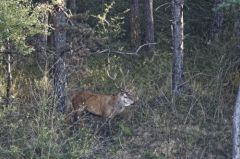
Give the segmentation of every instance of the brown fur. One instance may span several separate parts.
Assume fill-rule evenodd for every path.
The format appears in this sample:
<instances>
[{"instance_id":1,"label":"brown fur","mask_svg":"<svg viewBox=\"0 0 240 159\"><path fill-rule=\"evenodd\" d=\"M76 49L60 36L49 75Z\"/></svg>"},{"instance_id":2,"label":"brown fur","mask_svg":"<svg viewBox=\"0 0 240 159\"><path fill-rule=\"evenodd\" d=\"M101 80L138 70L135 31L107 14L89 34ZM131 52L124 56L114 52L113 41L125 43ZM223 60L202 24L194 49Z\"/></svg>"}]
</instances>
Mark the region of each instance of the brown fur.
<instances>
[{"instance_id":1,"label":"brown fur","mask_svg":"<svg viewBox=\"0 0 240 159\"><path fill-rule=\"evenodd\" d=\"M74 116L74 120L76 120L80 113L81 112L84 110L85 110L96 115L108 118L112 118L116 116L118 114L122 112L125 108L122 103L118 101L120 101L120 93L117 95L107 95L97 94L89 92L76 92L71 95L70 100L73 110ZM129 98L131 98L130 95Z\"/></svg>"}]
</instances>

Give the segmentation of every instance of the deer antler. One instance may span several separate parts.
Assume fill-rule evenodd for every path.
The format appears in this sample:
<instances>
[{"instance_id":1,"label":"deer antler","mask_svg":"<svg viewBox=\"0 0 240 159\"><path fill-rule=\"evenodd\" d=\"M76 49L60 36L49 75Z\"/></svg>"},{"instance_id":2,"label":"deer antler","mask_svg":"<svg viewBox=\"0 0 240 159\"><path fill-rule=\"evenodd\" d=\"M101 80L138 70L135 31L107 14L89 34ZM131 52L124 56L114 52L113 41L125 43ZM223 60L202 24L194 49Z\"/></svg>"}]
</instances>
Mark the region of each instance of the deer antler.
<instances>
[{"instance_id":1,"label":"deer antler","mask_svg":"<svg viewBox=\"0 0 240 159\"><path fill-rule=\"evenodd\" d=\"M110 75L109 70L108 70L105 68L107 75L110 79L115 80L116 80L117 74L115 72L114 77Z\"/></svg>"}]
</instances>

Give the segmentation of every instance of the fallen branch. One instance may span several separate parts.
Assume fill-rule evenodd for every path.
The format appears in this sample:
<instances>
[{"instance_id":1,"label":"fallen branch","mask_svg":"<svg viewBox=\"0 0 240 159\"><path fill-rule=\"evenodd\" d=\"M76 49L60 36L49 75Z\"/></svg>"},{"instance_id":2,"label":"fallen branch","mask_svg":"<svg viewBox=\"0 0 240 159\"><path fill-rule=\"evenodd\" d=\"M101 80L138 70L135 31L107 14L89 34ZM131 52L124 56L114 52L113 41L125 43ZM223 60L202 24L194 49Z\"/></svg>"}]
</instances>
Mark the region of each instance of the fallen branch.
<instances>
[{"instance_id":1,"label":"fallen branch","mask_svg":"<svg viewBox=\"0 0 240 159\"><path fill-rule=\"evenodd\" d=\"M158 43L147 43L145 44L144 44L138 47L135 52L128 52L116 51L112 50L109 48L110 49L106 49L99 51L98 51L92 54L96 54L109 53L113 53L125 55L140 55L138 54L141 49L146 46L151 45L155 45Z\"/></svg>"}]
</instances>

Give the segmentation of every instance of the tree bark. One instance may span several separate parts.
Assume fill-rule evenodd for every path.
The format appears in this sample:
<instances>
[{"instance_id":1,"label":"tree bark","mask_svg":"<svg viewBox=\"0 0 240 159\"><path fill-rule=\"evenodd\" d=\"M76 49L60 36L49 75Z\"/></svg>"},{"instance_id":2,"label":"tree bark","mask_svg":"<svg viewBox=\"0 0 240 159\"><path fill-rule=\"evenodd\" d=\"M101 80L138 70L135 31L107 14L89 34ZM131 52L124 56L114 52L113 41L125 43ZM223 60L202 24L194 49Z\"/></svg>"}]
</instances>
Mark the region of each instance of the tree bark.
<instances>
[{"instance_id":1,"label":"tree bark","mask_svg":"<svg viewBox=\"0 0 240 159\"><path fill-rule=\"evenodd\" d=\"M57 5L59 6L55 6L55 9L52 17L54 29L53 34L53 42L55 50L54 63L54 68L53 72L54 76L54 93L56 105L57 110L63 113L65 110L65 92L66 80L65 61L64 56L66 45L66 30L67 18L63 10L65 8L64 7Z\"/></svg>"},{"instance_id":2,"label":"tree bark","mask_svg":"<svg viewBox=\"0 0 240 159\"><path fill-rule=\"evenodd\" d=\"M222 10L217 10L214 12L213 23L212 21L211 32L211 38L214 39L218 38L218 33L221 31L223 23L224 18L224 14ZM217 7L219 4L223 3L223 0L215 0L214 3L214 8L218 8Z\"/></svg>"},{"instance_id":3,"label":"tree bark","mask_svg":"<svg viewBox=\"0 0 240 159\"><path fill-rule=\"evenodd\" d=\"M173 20L172 36L173 38L173 50L174 54L173 63L173 70L172 85L172 89L174 93L179 93L182 91L184 79L183 70L183 55L184 57L183 48L183 31L184 27L183 22L183 8L184 0L172 0L172 4Z\"/></svg>"},{"instance_id":4,"label":"tree bark","mask_svg":"<svg viewBox=\"0 0 240 159\"><path fill-rule=\"evenodd\" d=\"M12 88L12 79L11 64L11 50L9 41L7 41L6 46L6 106L7 108L10 104L11 105Z\"/></svg>"},{"instance_id":5,"label":"tree bark","mask_svg":"<svg viewBox=\"0 0 240 159\"><path fill-rule=\"evenodd\" d=\"M145 8L146 6L145 11L147 24L146 29L146 43L154 43L154 25L153 10L153 0L145 0ZM154 49L154 45L152 44L150 44L148 45L149 51L152 51Z\"/></svg>"},{"instance_id":6,"label":"tree bark","mask_svg":"<svg viewBox=\"0 0 240 159\"><path fill-rule=\"evenodd\" d=\"M232 159L239 159L240 157L240 86L239 86L237 98L234 110L233 119L233 150Z\"/></svg>"},{"instance_id":7,"label":"tree bark","mask_svg":"<svg viewBox=\"0 0 240 159\"><path fill-rule=\"evenodd\" d=\"M137 0L130 0L131 14L130 20L130 24L131 34L130 32L131 38L131 45L135 48L139 47L140 45L141 40L140 37L140 31L139 14L139 1Z\"/></svg>"}]
</instances>

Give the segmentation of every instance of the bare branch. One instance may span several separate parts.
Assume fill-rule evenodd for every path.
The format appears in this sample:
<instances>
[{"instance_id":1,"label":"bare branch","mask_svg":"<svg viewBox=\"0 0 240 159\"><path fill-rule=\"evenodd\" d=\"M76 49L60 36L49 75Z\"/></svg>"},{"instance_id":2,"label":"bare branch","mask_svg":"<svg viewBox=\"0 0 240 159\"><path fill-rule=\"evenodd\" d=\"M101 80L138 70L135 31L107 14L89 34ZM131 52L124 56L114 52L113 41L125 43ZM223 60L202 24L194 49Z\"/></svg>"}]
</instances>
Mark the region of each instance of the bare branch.
<instances>
[{"instance_id":1,"label":"bare branch","mask_svg":"<svg viewBox=\"0 0 240 159\"><path fill-rule=\"evenodd\" d=\"M145 44L144 44L138 47L135 52L125 52L112 50L109 48L110 49L106 49L99 51L98 51L92 54L96 54L109 53L113 53L125 55L139 55L139 52L143 47L151 45L155 45L158 43L147 43Z\"/></svg>"}]
</instances>

